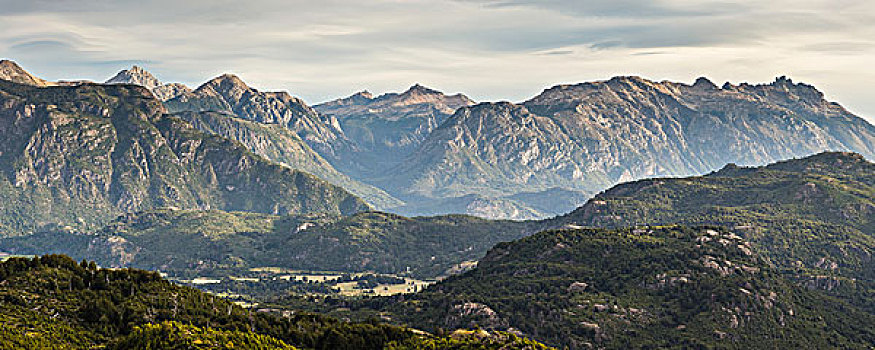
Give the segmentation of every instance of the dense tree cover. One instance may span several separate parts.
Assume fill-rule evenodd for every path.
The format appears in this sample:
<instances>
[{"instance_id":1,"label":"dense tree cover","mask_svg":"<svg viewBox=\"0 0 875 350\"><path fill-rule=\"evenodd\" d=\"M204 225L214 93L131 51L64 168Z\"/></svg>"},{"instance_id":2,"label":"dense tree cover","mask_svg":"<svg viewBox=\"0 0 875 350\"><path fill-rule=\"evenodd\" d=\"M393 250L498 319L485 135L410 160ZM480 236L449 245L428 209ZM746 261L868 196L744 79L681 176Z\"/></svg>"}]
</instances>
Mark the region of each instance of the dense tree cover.
<instances>
[{"instance_id":1,"label":"dense tree cover","mask_svg":"<svg viewBox=\"0 0 875 350\"><path fill-rule=\"evenodd\" d=\"M449 278L414 295L334 302L335 314L347 309L351 315L365 315L376 310L390 313L394 321L429 330L478 327L501 330L518 329L528 336L552 345L581 349L592 346L610 348L866 348L875 341L875 317L842 301L798 285L770 267L765 259L751 251L749 243L725 229L714 227L671 227L611 230L591 229L546 231L511 243L502 243L493 248L474 270ZM330 301L323 308L332 308Z\"/></svg>"},{"instance_id":2,"label":"dense tree cover","mask_svg":"<svg viewBox=\"0 0 875 350\"><path fill-rule=\"evenodd\" d=\"M232 342L236 348L253 349L288 346L312 349L382 349L392 342L405 343L413 337L431 337L414 333L407 329L374 322L351 323L320 315L288 312L282 315L245 309L224 300L191 288L172 284L153 272L130 269L100 269L93 261L77 263L68 257L59 255L48 255L31 259L11 258L0 265L0 348L57 349L87 349L110 345L117 349L151 347L163 349L165 344L192 344L192 348L220 348Z\"/></svg>"},{"instance_id":3,"label":"dense tree cover","mask_svg":"<svg viewBox=\"0 0 875 350\"><path fill-rule=\"evenodd\" d=\"M366 212L347 217L328 215L279 216L238 212L171 210L158 210L123 215L95 234L73 234L61 231L28 236L0 239L0 251L34 255L56 253L96 260L103 266L142 268L167 272L176 276L223 275L253 267L269 266L308 270L324 270L354 272L402 273L421 278L437 277L458 263L479 258L494 244L523 237L535 228L535 222L493 221L462 215L411 218L379 212Z\"/></svg>"},{"instance_id":4,"label":"dense tree cover","mask_svg":"<svg viewBox=\"0 0 875 350\"><path fill-rule=\"evenodd\" d=\"M406 340L393 342L387 345L386 350L493 350L514 349L537 350L548 350L552 348L539 343L510 333L493 331L489 332L482 330L466 331L458 330L445 337L413 337Z\"/></svg>"},{"instance_id":5,"label":"dense tree cover","mask_svg":"<svg viewBox=\"0 0 875 350\"><path fill-rule=\"evenodd\" d=\"M159 324L149 324L135 327L131 333L114 342L109 348L113 350L181 350L207 349L270 350L294 350L294 348L277 339L255 333L235 331L224 331L185 325L175 322L163 322Z\"/></svg>"}]
</instances>

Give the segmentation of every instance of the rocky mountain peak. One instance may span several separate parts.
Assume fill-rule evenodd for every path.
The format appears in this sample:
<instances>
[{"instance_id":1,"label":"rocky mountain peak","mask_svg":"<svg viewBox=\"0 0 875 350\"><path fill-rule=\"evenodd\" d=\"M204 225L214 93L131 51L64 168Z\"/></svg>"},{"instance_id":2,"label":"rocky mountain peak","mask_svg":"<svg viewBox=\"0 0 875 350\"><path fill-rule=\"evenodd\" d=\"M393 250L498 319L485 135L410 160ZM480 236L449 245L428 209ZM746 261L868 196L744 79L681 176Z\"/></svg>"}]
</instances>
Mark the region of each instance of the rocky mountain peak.
<instances>
[{"instance_id":1,"label":"rocky mountain peak","mask_svg":"<svg viewBox=\"0 0 875 350\"><path fill-rule=\"evenodd\" d=\"M1 60L0 61L0 68L4 69L5 70L11 69L12 70L16 70L23 71L23 70L18 64L13 61L5 59Z\"/></svg>"},{"instance_id":2,"label":"rocky mountain peak","mask_svg":"<svg viewBox=\"0 0 875 350\"><path fill-rule=\"evenodd\" d=\"M204 84L210 86L226 88L241 88L248 89L249 87L244 81L234 74L226 73L211 80Z\"/></svg>"},{"instance_id":3,"label":"rocky mountain peak","mask_svg":"<svg viewBox=\"0 0 875 350\"><path fill-rule=\"evenodd\" d=\"M166 101L191 91L191 89L180 83L172 83L164 84L148 71L139 66L135 65L128 69L122 70L113 77L107 80L105 84L130 84L142 86L150 90L154 96L163 101Z\"/></svg>"},{"instance_id":4,"label":"rocky mountain peak","mask_svg":"<svg viewBox=\"0 0 875 350\"><path fill-rule=\"evenodd\" d=\"M31 74L18 65L16 62L9 60L0 60L0 79L11 81L17 83L38 86L43 86L56 85L36 77Z\"/></svg>"},{"instance_id":5,"label":"rocky mountain peak","mask_svg":"<svg viewBox=\"0 0 875 350\"><path fill-rule=\"evenodd\" d=\"M653 84L653 82L649 80L639 76L616 76L605 82L609 85L615 85L619 83L626 84L634 85L641 84Z\"/></svg>"},{"instance_id":6,"label":"rocky mountain peak","mask_svg":"<svg viewBox=\"0 0 875 350\"><path fill-rule=\"evenodd\" d=\"M461 94L451 95L447 95L440 91L426 87L417 83L401 94L388 94L378 97L378 99L387 100L393 100L392 104L399 106L427 103L444 105L448 109L448 113L452 113L455 109L465 106L472 105L475 103L466 96Z\"/></svg>"},{"instance_id":7,"label":"rocky mountain peak","mask_svg":"<svg viewBox=\"0 0 875 350\"><path fill-rule=\"evenodd\" d=\"M149 72L138 66L134 65L130 69L122 70L113 77L109 79L104 83L109 84L133 84L143 86L151 90L163 85L160 81Z\"/></svg>"},{"instance_id":8,"label":"rocky mountain peak","mask_svg":"<svg viewBox=\"0 0 875 350\"><path fill-rule=\"evenodd\" d=\"M239 100L244 93L251 88L245 82L234 74L227 74L227 73L210 80L197 88L198 92L209 94L216 94L221 96L227 100Z\"/></svg>"},{"instance_id":9,"label":"rocky mountain peak","mask_svg":"<svg viewBox=\"0 0 875 350\"><path fill-rule=\"evenodd\" d=\"M711 90L716 90L717 86L711 81L705 77L698 77L692 86L692 87L700 89Z\"/></svg>"},{"instance_id":10,"label":"rocky mountain peak","mask_svg":"<svg viewBox=\"0 0 875 350\"><path fill-rule=\"evenodd\" d=\"M436 90L428 88L418 83L416 83L401 95L408 95L439 94L443 94Z\"/></svg>"},{"instance_id":11,"label":"rocky mountain peak","mask_svg":"<svg viewBox=\"0 0 875 350\"><path fill-rule=\"evenodd\" d=\"M351 97L365 99L373 99L374 95L367 90L363 90L352 95Z\"/></svg>"}]
</instances>

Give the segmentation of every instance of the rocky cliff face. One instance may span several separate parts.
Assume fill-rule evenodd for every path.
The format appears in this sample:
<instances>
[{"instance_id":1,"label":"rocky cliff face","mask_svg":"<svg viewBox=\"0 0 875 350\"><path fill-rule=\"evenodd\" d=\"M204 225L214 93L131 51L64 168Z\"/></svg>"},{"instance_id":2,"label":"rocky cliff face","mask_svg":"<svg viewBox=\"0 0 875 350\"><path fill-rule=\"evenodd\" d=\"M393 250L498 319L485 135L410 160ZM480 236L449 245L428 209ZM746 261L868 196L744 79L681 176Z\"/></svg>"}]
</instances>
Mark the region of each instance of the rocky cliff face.
<instances>
[{"instance_id":1,"label":"rocky cliff face","mask_svg":"<svg viewBox=\"0 0 875 350\"><path fill-rule=\"evenodd\" d=\"M39 88L0 80L0 133L5 137L0 143L0 193L2 234L14 234L50 226L91 227L124 212L160 207L209 208L275 213L330 212L347 214L367 209L363 201L343 190L307 174L274 164L249 152L238 143L223 138L202 133L183 120L165 114L164 106L142 87L85 84L73 87Z\"/></svg>"},{"instance_id":2,"label":"rocky cliff face","mask_svg":"<svg viewBox=\"0 0 875 350\"><path fill-rule=\"evenodd\" d=\"M536 191L551 187L598 191L614 183L650 176L699 174L718 169L727 163L761 164L781 159L803 156L825 150L852 150L871 158L875 157L875 127L836 104L829 102L813 87L781 78L770 84L716 86L704 78L691 85L667 82L655 82L636 77L618 77L608 81L556 86L521 104L491 103L462 108L432 133L404 163L389 171L383 182L392 191L428 196L454 196L472 193L510 194L524 190Z\"/></svg>"},{"instance_id":3,"label":"rocky cliff face","mask_svg":"<svg viewBox=\"0 0 875 350\"><path fill-rule=\"evenodd\" d=\"M292 118L288 112L278 111L286 104L300 104L299 112L310 114L311 122L321 128L323 122L337 130L341 130L335 119L315 115L303 102L284 93L261 93L249 88L237 76L227 75L212 80L195 93L183 84L163 84L149 72L135 65L132 69L122 71L106 82L110 84L130 84L143 86L151 90L153 94L176 110L185 110L174 115L191 122L199 130L241 142L251 151L270 160L314 175L349 190L380 209L401 205L402 202L381 190L353 179L337 170L286 125ZM240 108L236 110L256 110L244 118L236 115L235 108L246 93L261 94L267 99L279 98L272 107L261 105ZM166 102L182 95L186 95L171 102Z\"/></svg>"},{"instance_id":4,"label":"rocky cliff face","mask_svg":"<svg viewBox=\"0 0 875 350\"><path fill-rule=\"evenodd\" d=\"M133 66L131 69L123 70L116 75L105 82L107 84L130 84L143 86L150 90L156 97L162 101L166 101L182 94L190 92L191 89L180 83L171 83L165 84L161 82L149 72L138 66Z\"/></svg>"},{"instance_id":5,"label":"rocky cliff face","mask_svg":"<svg viewBox=\"0 0 875 350\"><path fill-rule=\"evenodd\" d=\"M365 90L349 97L317 105L313 108L323 115L336 118L345 134L354 141L361 151L360 156L369 159L365 163L368 167L362 176L367 177L396 165L407 156L436 128L459 108L474 104L471 100L462 94L446 95L441 92L416 84L403 93L389 93L375 97Z\"/></svg>"}]
</instances>

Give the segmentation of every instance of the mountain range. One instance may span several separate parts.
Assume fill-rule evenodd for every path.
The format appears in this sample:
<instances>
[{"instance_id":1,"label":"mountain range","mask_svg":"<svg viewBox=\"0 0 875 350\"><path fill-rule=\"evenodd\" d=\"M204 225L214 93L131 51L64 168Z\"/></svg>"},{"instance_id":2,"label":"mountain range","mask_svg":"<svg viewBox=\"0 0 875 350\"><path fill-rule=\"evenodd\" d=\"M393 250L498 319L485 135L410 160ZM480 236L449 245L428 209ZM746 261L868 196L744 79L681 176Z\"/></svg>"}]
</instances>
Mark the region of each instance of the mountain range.
<instances>
[{"instance_id":1,"label":"mountain range","mask_svg":"<svg viewBox=\"0 0 875 350\"><path fill-rule=\"evenodd\" d=\"M364 201L342 189L308 174L273 163L250 152L237 142L199 131L183 120L169 114L163 104L142 87L129 85L102 85L85 83L73 86L39 87L0 80L0 131L5 137L0 143L0 196L3 202L0 229L4 235L13 235L60 227L89 230L99 226L123 213L152 208L170 207L236 210L283 214L315 212L352 213L370 209Z\"/></svg>"},{"instance_id":2,"label":"mountain range","mask_svg":"<svg viewBox=\"0 0 875 350\"><path fill-rule=\"evenodd\" d=\"M351 96L317 105L313 108L321 114L337 120L343 130L362 150L361 155L366 157L366 167L359 176L374 176L394 167L407 156L411 154L427 136L453 114L457 109L475 104L468 97L461 94L448 96L438 91L417 84L402 93L389 93L374 97L368 91L359 92Z\"/></svg>"},{"instance_id":3,"label":"mountain range","mask_svg":"<svg viewBox=\"0 0 875 350\"><path fill-rule=\"evenodd\" d=\"M692 85L667 82L658 83L636 77L619 77L603 82L556 86L521 104L485 103L463 108L430 134L413 156L407 159L384 180L387 190L435 197L452 196L474 192L501 195L513 194L519 190L536 191L557 187L597 192L616 183L647 177L703 174L729 163L756 165L828 150L853 150L871 159L875 154L875 127L836 104L826 101L821 93L812 87L781 78L767 85L725 85L719 88L703 78Z\"/></svg>"},{"instance_id":4,"label":"mountain range","mask_svg":"<svg viewBox=\"0 0 875 350\"><path fill-rule=\"evenodd\" d=\"M563 214L582 204L586 198L617 183L648 177L697 175L716 170L728 163L752 166L829 150L857 152L871 159L875 153L875 127L829 100L813 87L781 77L769 84L716 85L702 77L692 84L652 81L638 77L617 77L606 81L555 86L522 103L486 102L478 104L463 94L449 95L417 84L402 92L374 96L366 91L312 107L285 92L264 92L251 88L235 75L222 75L193 90L185 88L163 102L171 113L212 112L213 119L226 114L234 124L240 119L262 125L277 125L297 135L307 147L285 135L278 141L276 126L252 140L253 134L196 123L207 131L240 141L262 156L320 176L357 194L377 208L407 215L464 213L491 218L534 219ZM166 86L140 67L124 70L107 82L143 85L164 101L165 94L156 90ZM321 157L324 161L295 161L274 155L287 147L306 159ZM551 201L558 192L568 201Z\"/></svg>"}]
</instances>

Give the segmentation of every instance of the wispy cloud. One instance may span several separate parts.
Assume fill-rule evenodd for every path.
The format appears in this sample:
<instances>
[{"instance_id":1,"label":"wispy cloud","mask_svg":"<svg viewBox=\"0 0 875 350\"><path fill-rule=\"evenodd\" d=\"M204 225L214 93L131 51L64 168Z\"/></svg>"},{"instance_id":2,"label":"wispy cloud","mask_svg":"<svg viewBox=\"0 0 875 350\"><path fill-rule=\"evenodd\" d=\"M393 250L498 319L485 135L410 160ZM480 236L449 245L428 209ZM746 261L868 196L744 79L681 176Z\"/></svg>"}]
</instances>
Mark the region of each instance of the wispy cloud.
<instances>
[{"instance_id":1,"label":"wispy cloud","mask_svg":"<svg viewBox=\"0 0 875 350\"><path fill-rule=\"evenodd\" d=\"M865 0L776 0L765 2L710 0L461 0L295 1L161 0L155 1L109 0L26 1L0 0L0 54L49 79L105 79L132 64L144 65L165 81L178 81L195 85L223 72L235 72L257 88L288 90L313 103L365 89L377 92L403 89L414 81L452 92L465 92L480 100L505 99L522 100L553 84L606 78L619 74L635 74L652 78L689 81L703 74L715 81L767 81L781 74L822 87L829 97L864 115L875 116L875 102L867 92L875 74L870 67L875 58L875 5Z\"/></svg>"}]
</instances>

